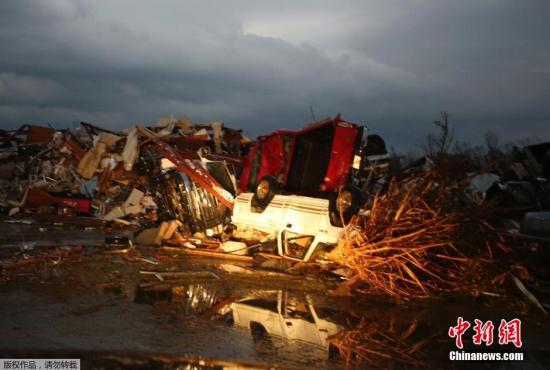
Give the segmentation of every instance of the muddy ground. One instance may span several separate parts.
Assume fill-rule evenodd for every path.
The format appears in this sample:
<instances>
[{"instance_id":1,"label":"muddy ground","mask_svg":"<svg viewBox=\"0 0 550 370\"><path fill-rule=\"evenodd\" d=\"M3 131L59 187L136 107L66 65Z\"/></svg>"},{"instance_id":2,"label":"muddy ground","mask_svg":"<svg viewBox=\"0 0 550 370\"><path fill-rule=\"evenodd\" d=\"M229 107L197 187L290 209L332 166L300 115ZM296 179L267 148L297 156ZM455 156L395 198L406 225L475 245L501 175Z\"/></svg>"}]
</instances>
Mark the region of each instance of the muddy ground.
<instances>
[{"instance_id":1,"label":"muddy ground","mask_svg":"<svg viewBox=\"0 0 550 370\"><path fill-rule=\"evenodd\" d=\"M62 227L2 223L0 227L2 273L0 277L0 353L2 358L33 357L82 358L84 368L226 368L231 366L329 369L347 367L337 354L323 339L342 330L354 328L361 319L376 329L377 334L395 338L406 332L408 346L423 343L410 353L427 367L546 368L550 362L549 323L548 318L518 295L459 297L410 302L395 302L379 297L336 297L329 294L339 281L312 275L286 274L265 268L260 270L251 263L187 256L154 248L134 248L126 251L108 250L102 245L108 233L98 230L69 229ZM458 315L472 322L475 318L496 321L522 318L522 348L493 345L489 349L471 345L471 334L464 336L467 350L477 351L524 352L523 362L456 363L448 361L449 351L456 350L454 342L447 334L449 327L456 324ZM354 367L400 367L410 365L381 354L372 354L371 361ZM286 334L282 336L269 335L261 328L278 324ZM257 324L252 325L243 318L252 310Z\"/></svg>"}]
</instances>

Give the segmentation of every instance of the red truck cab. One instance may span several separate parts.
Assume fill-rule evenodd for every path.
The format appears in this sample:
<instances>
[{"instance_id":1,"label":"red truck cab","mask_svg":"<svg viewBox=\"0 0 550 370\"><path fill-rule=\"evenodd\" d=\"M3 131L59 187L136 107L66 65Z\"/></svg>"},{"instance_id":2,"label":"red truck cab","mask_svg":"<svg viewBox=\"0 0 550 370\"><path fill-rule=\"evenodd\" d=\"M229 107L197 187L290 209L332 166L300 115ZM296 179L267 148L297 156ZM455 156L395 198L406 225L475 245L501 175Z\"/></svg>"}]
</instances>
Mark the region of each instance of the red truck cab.
<instances>
[{"instance_id":1,"label":"red truck cab","mask_svg":"<svg viewBox=\"0 0 550 370\"><path fill-rule=\"evenodd\" d=\"M338 115L309 125L299 131L279 130L267 135L259 137L256 144L252 146L248 155L243 164L243 168L240 178L240 189L244 192L256 192L255 197L259 210L267 204L276 192L296 194L332 199L341 189L346 189L347 202L358 204L361 190L365 191L372 176L371 172L375 168L387 167L389 160L384 141L377 135L366 135L367 131L365 127L344 120Z\"/></svg>"}]
</instances>

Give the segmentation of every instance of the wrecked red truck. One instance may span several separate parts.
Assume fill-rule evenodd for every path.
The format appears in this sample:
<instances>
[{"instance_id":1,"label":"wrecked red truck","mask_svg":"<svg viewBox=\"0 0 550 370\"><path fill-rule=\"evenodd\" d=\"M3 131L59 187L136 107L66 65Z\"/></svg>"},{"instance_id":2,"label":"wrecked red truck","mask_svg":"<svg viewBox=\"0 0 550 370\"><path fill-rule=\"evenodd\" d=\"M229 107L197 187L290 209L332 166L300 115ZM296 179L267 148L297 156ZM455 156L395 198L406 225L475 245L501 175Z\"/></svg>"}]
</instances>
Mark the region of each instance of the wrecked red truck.
<instances>
[{"instance_id":1,"label":"wrecked red truck","mask_svg":"<svg viewBox=\"0 0 550 370\"><path fill-rule=\"evenodd\" d=\"M344 120L338 115L308 125L299 131L279 130L267 135L259 137L256 144L252 146L243 164L243 168L240 178L240 190L254 192L251 205L259 214L268 205L275 194L296 194L329 199L331 220L335 224L341 224L341 214L346 222L359 208L364 200L362 195L368 191L375 181L386 174L389 166L389 157L384 140L378 135L369 135L366 127Z\"/></svg>"}]
</instances>

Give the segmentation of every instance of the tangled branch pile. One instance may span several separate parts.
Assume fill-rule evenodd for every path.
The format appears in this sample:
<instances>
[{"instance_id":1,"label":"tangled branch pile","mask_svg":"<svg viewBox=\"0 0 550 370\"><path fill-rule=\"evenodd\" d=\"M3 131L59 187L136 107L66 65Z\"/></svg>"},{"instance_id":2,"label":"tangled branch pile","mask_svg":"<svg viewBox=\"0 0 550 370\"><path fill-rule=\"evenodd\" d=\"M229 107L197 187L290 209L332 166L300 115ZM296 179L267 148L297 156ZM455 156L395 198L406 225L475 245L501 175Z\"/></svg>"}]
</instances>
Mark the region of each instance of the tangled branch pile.
<instances>
[{"instance_id":1,"label":"tangled branch pile","mask_svg":"<svg viewBox=\"0 0 550 370\"><path fill-rule=\"evenodd\" d=\"M369 214L355 219L353 226L361 226L360 232L348 234L340 244L328 257L349 268L351 278L339 288L344 291L351 289L362 292L381 293L400 298L427 297L441 292L458 291L474 292L485 285L494 283L489 272L494 260L494 254L497 249L504 249L501 236L488 224L487 219L491 212L486 206L465 206L464 197L467 181L457 181L433 170L421 176L416 176L398 181L392 179L386 192L374 198Z\"/></svg>"}]
</instances>

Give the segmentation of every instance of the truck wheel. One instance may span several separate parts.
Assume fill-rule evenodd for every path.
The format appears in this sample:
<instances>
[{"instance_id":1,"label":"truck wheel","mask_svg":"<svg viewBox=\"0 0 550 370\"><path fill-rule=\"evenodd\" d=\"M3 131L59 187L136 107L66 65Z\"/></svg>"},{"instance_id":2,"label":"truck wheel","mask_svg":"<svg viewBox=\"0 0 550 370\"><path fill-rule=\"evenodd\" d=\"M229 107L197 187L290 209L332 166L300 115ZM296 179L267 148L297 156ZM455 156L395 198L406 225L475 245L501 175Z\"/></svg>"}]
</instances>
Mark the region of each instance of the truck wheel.
<instances>
[{"instance_id":1,"label":"truck wheel","mask_svg":"<svg viewBox=\"0 0 550 370\"><path fill-rule=\"evenodd\" d=\"M264 326L256 322L250 322L250 328L251 334L255 349L257 351L260 353L273 353L273 344L271 339L267 331Z\"/></svg>"},{"instance_id":2,"label":"truck wheel","mask_svg":"<svg viewBox=\"0 0 550 370\"><path fill-rule=\"evenodd\" d=\"M254 195L252 199L252 205L256 207L262 208L262 209L266 207L277 193L279 189L279 185L275 177L271 176L266 176L259 182L256 188Z\"/></svg>"},{"instance_id":3,"label":"truck wheel","mask_svg":"<svg viewBox=\"0 0 550 370\"><path fill-rule=\"evenodd\" d=\"M351 217L357 213L361 204L362 195L360 189L352 185L347 185L341 189L339 193L334 195L330 200L330 216L332 223L338 226L343 226L341 216L342 214L344 223L348 223L351 219Z\"/></svg>"},{"instance_id":4,"label":"truck wheel","mask_svg":"<svg viewBox=\"0 0 550 370\"><path fill-rule=\"evenodd\" d=\"M365 150L364 155L368 156L373 155L377 155L386 154L387 152L386 145L383 139L378 135L368 135L367 137L367 141Z\"/></svg>"}]
</instances>

